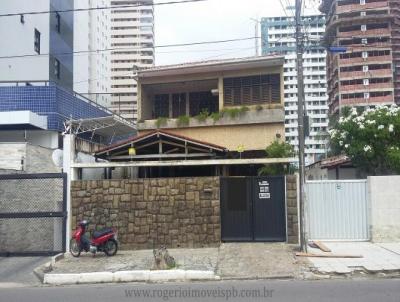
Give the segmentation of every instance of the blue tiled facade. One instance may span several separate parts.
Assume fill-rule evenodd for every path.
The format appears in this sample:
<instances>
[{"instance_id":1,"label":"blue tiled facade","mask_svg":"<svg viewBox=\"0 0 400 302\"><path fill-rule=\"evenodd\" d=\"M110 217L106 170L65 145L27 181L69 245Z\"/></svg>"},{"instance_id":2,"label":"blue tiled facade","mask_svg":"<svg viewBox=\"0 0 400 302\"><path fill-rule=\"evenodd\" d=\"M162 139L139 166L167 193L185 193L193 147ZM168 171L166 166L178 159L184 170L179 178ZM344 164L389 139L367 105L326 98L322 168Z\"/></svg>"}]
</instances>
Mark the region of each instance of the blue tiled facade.
<instances>
[{"instance_id":1,"label":"blue tiled facade","mask_svg":"<svg viewBox=\"0 0 400 302\"><path fill-rule=\"evenodd\" d=\"M72 118L74 119L100 117L108 116L111 114L87 100L80 99L69 92L55 85L48 86L12 86L0 87L0 111L19 111L28 110L41 115L48 116L48 130L64 131L64 120Z\"/></svg>"}]
</instances>

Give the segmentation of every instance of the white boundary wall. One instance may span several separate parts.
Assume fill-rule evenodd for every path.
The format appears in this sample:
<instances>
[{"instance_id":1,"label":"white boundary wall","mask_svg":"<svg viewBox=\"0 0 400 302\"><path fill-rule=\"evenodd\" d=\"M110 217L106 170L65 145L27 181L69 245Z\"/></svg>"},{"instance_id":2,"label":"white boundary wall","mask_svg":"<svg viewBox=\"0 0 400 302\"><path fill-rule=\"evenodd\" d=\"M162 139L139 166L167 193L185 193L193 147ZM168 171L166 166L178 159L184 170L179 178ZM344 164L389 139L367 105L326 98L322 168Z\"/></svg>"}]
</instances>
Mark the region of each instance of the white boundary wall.
<instances>
[{"instance_id":1,"label":"white boundary wall","mask_svg":"<svg viewBox=\"0 0 400 302\"><path fill-rule=\"evenodd\" d=\"M371 211L371 231L372 241L377 242L400 242L400 176L373 176L368 178L368 190L370 199Z\"/></svg>"}]
</instances>

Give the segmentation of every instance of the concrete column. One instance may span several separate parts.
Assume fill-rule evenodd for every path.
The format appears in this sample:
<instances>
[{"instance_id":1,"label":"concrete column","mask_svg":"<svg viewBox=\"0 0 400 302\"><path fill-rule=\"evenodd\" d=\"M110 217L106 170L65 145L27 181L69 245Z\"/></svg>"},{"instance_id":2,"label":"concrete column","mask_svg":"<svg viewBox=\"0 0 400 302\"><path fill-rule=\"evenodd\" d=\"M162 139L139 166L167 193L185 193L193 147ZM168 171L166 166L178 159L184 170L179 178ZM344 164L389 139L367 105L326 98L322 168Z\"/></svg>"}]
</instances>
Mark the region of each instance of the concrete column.
<instances>
[{"instance_id":1,"label":"concrete column","mask_svg":"<svg viewBox=\"0 0 400 302\"><path fill-rule=\"evenodd\" d=\"M63 172L67 174L67 206L66 205L67 212L66 235L66 250L69 251L69 241L71 237L71 217L72 213L71 208L71 181L76 180L77 178L77 168L71 168L71 164L75 161L76 152L75 147L75 135L71 134L65 134L63 140Z\"/></svg>"},{"instance_id":2,"label":"concrete column","mask_svg":"<svg viewBox=\"0 0 400 302\"><path fill-rule=\"evenodd\" d=\"M169 118L172 118L173 116L173 107L172 94L169 94Z\"/></svg>"},{"instance_id":3,"label":"concrete column","mask_svg":"<svg viewBox=\"0 0 400 302\"><path fill-rule=\"evenodd\" d=\"M186 115L189 116L190 116L190 109L189 96L189 92L186 92L186 101L185 99L186 103L185 101L186 105Z\"/></svg>"},{"instance_id":4,"label":"concrete column","mask_svg":"<svg viewBox=\"0 0 400 302\"><path fill-rule=\"evenodd\" d=\"M224 105L224 94L223 92L224 88L223 81L223 77L219 77L218 79L218 83L219 99L219 110L221 111L223 109Z\"/></svg>"}]
</instances>

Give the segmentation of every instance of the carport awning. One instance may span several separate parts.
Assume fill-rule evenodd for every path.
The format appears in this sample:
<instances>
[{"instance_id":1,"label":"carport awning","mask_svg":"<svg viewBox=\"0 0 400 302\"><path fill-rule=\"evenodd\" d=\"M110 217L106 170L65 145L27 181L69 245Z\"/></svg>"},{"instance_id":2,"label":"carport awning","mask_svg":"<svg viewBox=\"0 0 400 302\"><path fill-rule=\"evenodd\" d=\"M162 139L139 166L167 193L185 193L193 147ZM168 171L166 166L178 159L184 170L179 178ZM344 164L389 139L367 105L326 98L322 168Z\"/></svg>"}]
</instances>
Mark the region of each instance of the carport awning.
<instances>
[{"instance_id":1,"label":"carport awning","mask_svg":"<svg viewBox=\"0 0 400 302\"><path fill-rule=\"evenodd\" d=\"M137 133L135 125L130 123L124 119L114 115L110 115L110 116L94 118L70 120L66 122L66 132L75 134L88 133L96 134L105 137L114 137L130 135L134 135Z\"/></svg>"}]
</instances>

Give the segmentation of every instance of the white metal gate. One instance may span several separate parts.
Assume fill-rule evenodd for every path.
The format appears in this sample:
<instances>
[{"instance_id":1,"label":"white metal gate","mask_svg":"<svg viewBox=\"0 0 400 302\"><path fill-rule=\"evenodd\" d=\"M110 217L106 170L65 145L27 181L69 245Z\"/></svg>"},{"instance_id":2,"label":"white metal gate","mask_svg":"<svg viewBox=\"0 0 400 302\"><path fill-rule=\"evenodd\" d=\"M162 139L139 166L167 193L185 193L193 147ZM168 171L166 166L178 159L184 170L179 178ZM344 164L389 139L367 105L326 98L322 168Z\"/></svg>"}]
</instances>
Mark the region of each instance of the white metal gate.
<instances>
[{"instance_id":1,"label":"white metal gate","mask_svg":"<svg viewBox=\"0 0 400 302\"><path fill-rule=\"evenodd\" d=\"M308 181L305 186L306 192L306 214L308 234L309 239L342 240L369 240L369 212L367 186L367 180L335 180L331 181L328 180L324 181Z\"/></svg>"}]
</instances>

